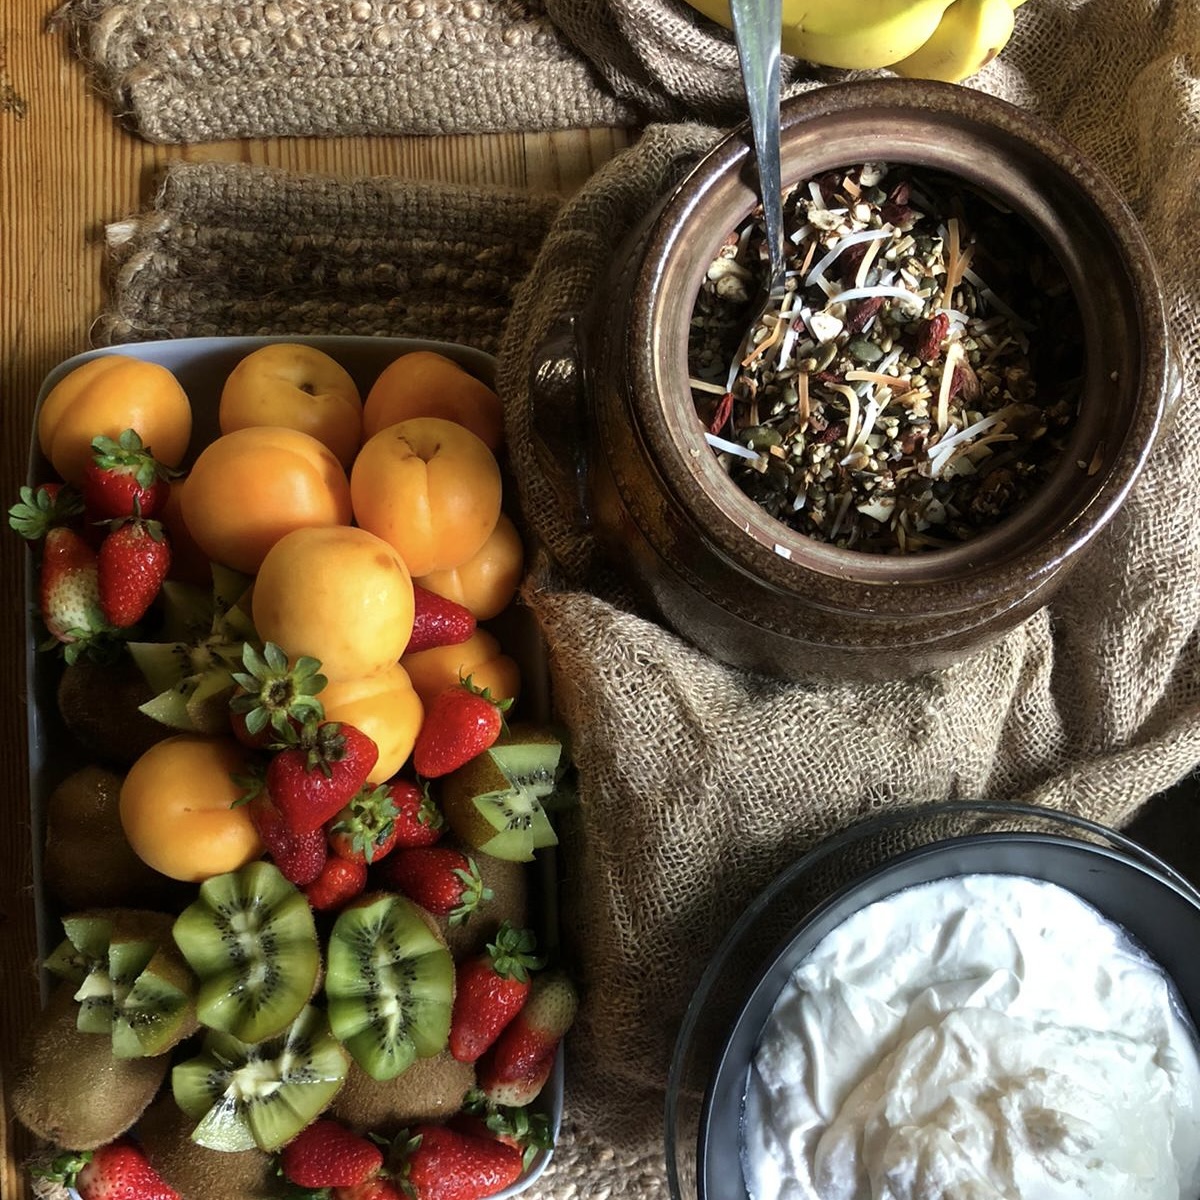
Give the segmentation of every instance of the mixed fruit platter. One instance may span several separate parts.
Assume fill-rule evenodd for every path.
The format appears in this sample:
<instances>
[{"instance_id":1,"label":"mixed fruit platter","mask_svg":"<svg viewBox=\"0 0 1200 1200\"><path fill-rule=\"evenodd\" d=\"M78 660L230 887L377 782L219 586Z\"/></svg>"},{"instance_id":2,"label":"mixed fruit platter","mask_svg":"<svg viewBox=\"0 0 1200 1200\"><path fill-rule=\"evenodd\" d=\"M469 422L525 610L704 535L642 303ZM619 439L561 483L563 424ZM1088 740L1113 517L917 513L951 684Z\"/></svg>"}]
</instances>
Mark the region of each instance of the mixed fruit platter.
<instances>
[{"instance_id":1,"label":"mixed fruit platter","mask_svg":"<svg viewBox=\"0 0 1200 1200\"><path fill-rule=\"evenodd\" d=\"M501 401L461 348L344 339L228 339L217 353L185 341L80 356L49 379L37 409L33 474L9 518L31 548L31 775L48 996L11 1089L14 1115L49 1147L36 1172L93 1199L321 1196L330 1200L465 1200L520 1191L547 1163L561 1110L560 1043L575 1015L578 995L553 938L553 819L569 759L523 662L516 596L525 550L504 503Z\"/></svg>"}]
</instances>

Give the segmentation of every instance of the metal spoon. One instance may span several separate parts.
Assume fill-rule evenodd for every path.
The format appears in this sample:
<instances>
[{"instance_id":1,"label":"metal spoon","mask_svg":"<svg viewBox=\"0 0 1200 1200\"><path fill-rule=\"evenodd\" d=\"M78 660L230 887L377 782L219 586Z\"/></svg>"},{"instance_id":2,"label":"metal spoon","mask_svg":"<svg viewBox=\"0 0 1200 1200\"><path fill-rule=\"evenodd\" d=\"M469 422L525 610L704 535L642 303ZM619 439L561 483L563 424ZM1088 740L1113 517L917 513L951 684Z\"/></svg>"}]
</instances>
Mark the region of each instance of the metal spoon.
<instances>
[{"instance_id":1,"label":"metal spoon","mask_svg":"<svg viewBox=\"0 0 1200 1200\"><path fill-rule=\"evenodd\" d=\"M768 255L768 276L737 357L739 363L750 349L754 331L768 306L771 294L782 287L785 275L780 150L780 69L782 10L781 0L730 0L732 23L747 100L763 207Z\"/></svg>"}]
</instances>

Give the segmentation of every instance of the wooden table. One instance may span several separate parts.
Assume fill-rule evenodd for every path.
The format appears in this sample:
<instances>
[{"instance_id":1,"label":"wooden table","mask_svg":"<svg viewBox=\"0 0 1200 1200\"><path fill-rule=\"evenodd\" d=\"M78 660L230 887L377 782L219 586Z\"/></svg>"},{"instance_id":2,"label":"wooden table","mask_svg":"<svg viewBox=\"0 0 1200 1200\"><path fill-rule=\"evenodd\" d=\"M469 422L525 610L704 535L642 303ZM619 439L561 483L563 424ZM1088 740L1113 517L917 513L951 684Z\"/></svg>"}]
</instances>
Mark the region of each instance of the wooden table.
<instances>
[{"instance_id":1,"label":"wooden table","mask_svg":"<svg viewBox=\"0 0 1200 1200\"><path fill-rule=\"evenodd\" d=\"M34 401L42 379L57 362L89 347L88 329L103 305L103 227L146 206L163 166L178 160L244 161L345 176L380 175L512 186L567 195L629 139L622 131L598 130L552 134L412 138L264 140L175 147L152 146L119 128L109 108L97 98L62 32L45 29L53 0L4 0L0 23L0 418L3 423L3 494L5 508L15 501L25 473ZM0 1077L10 1079L13 1053L37 1006L35 943L26 803L27 777L21 584L25 563L21 540L5 528L0 535L0 564L4 601L0 637L3 707L0 783L7 835L0 842ZM13 1198L29 1194L19 1166L33 1145L21 1128L10 1122L6 1102L0 1133L0 1196Z\"/></svg>"}]
</instances>

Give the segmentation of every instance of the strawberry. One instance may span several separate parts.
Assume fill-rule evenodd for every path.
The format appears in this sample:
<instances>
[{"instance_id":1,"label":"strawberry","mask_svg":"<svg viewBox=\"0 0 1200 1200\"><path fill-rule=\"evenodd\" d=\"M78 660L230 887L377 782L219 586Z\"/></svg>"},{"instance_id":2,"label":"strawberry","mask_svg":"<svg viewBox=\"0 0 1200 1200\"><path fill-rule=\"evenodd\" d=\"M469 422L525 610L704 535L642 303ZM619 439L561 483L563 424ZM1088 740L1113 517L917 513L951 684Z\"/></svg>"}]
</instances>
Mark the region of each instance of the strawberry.
<instances>
[{"instance_id":1,"label":"strawberry","mask_svg":"<svg viewBox=\"0 0 1200 1200\"><path fill-rule=\"evenodd\" d=\"M262 791L248 800L248 811L252 822L271 858L285 878L300 888L319 878L328 856L324 831L320 828L301 834L293 833L266 792Z\"/></svg>"},{"instance_id":2,"label":"strawberry","mask_svg":"<svg viewBox=\"0 0 1200 1200\"><path fill-rule=\"evenodd\" d=\"M434 778L450 773L490 747L498 738L504 726L503 714L511 705L511 700L495 701L487 689L476 689L469 677L437 694L426 713L414 745L412 765L419 776Z\"/></svg>"},{"instance_id":3,"label":"strawberry","mask_svg":"<svg viewBox=\"0 0 1200 1200\"><path fill-rule=\"evenodd\" d=\"M232 730L241 742L254 748L262 748L299 734L307 722L319 722L324 719L324 707L316 696L327 684L327 678L320 674L320 663L314 658L300 655L292 665L282 647L270 642L265 643L261 651L253 643L246 642L242 656L244 671L232 674L237 688L230 701Z\"/></svg>"},{"instance_id":4,"label":"strawberry","mask_svg":"<svg viewBox=\"0 0 1200 1200\"><path fill-rule=\"evenodd\" d=\"M98 584L101 609L107 621L117 628L128 628L140 620L158 595L170 567L171 557L170 543L160 522L132 518L114 524L102 543L98 553Z\"/></svg>"},{"instance_id":5,"label":"strawberry","mask_svg":"<svg viewBox=\"0 0 1200 1200\"><path fill-rule=\"evenodd\" d=\"M474 859L453 848L440 846L398 849L387 858L380 868L381 874L387 885L395 888L426 910L440 916L448 916L450 925L463 924L479 905L493 897L493 891L484 885Z\"/></svg>"},{"instance_id":6,"label":"strawberry","mask_svg":"<svg viewBox=\"0 0 1200 1200\"><path fill-rule=\"evenodd\" d=\"M578 995L568 976L559 969L536 976L527 1000L519 1013L503 1030L491 1049L477 1064L477 1081L479 1089L492 1105L522 1106L531 1102L540 1093L552 1070L559 1043L573 1022L578 1008Z\"/></svg>"},{"instance_id":7,"label":"strawberry","mask_svg":"<svg viewBox=\"0 0 1200 1200\"><path fill-rule=\"evenodd\" d=\"M474 1136L443 1125L422 1124L400 1134L392 1147L399 1163L398 1171L403 1191L414 1200L480 1200L506 1188L520 1177L523 1168L521 1151L495 1138Z\"/></svg>"},{"instance_id":8,"label":"strawberry","mask_svg":"<svg viewBox=\"0 0 1200 1200\"><path fill-rule=\"evenodd\" d=\"M397 780L384 785L363 788L334 818L326 827L330 851L342 857L371 864L383 858L397 846L429 845L437 841L442 834L443 818L426 791L405 780Z\"/></svg>"},{"instance_id":9,"label":"strawberry","mask_svg":"<svg viewBox=\"0 0 1200 1200\"><path fill-rule=\"evenodd\" d=\"M56 1159L44 1176L75 1188L82 1200L180 1200L179 1194L164 1182L138 1147L125 1137L93 1150L68 1154Z\"/></svg>"},{"instance_id":10,"label":"strawberry","mask_svg":"<svg viewBox=\"0 0 1200 1200\"><path fill-rule=\"evenodd\" d=\"M65 654L69 663L102 635L111 631L101 610L96 553L79 534L64 526L55 526L45 536L39 580L39 603L41 616L52 638L66 646Z\"/></svg>"},{"instance_id":11,"label":"strawberry","mask_svg":"<svg viewBox=\"0 0 1200 1200\"><path fill-rule=\"evenodd\" d=\"M343 808L363 786L378 757L377 745L367 734L344 722L309 722L297 737L296 743L276 751L266 768L266 788L293 833L306 833L321 827Z\"/></svg>"},{"instance_id":12,"label":"strawberry","mask_svg":"<svg viewBox=\"0 0 1200 1200\"><path fill-rule=\"evenodd\" d=\"M287 1181L304 1188L347 1187L364 1183L377 1175L383 1165L383 1152L377 1143L333 1119L321 1118L307 1126L284 1147L280 1155L280 1168Z\"/></svg>"},{"instance_id":13,"label":"strawberry","mask_svg":"<svg viewBox=\"0 0 1200 1200\"><path fill-rule=\"evenodd\" d=\"M449 1036L449 1048L454 1058L463 1063L474 1063L496 1040L502 1031L516 1016L525 1002L531 987L530 972L542 968L544 960L534 956L535 936L531 930L513 928L507 921L501 924L494 940L483 953L461 961L456 968L455 992Z\"/></svg>"},{"instance_id":14,"label":"strawberry","mask_svg":"<svg viewBox=\"0 0 1200 1200\"><path fill-rule=\"evenodd\" d=\"M475 633L476 619L469 609L414 583L414 618L413 631L404 653L409 654L437 647L464 643Z\"/></svg>"},{"instance_id":15,"label":"strawberry","mask_svg":"<svg viewBox=\"0 0 1200 1200\"><path fill-rule=\"evenodd\" d=\"M411 1200L387 1174L379 1174L358 1184L346 1187L334 1187L331 1192L332 1200Z\"/></svg>"},{"instance_id":16,"label":"strawberry","mask_svg":"<svg viewBox=\"0 0 1200 1200\"><path fill-rule=\"evenodd\" d=\"M365 863L351 861L335 856L329 856L319 875L302 889L311 907L321 911L329 911L339 909L364 891L367 880L367 868Z\"/></svg>"},{"instance_id":17,"label":"strawberry","mask_svg":"<svg viewBox=\"0 0 1200 1200\"><path fill-rule=\"evenodd\" d=\"M474 1088L467 1093L462 1108L446 1122L450 1127L481 1137L491 1136L512 1146L522 1152L523 1168L527 1170L539 1151L552 1148L554 1141L548 1114L540 1112L531 1112L528 1107L491 1106L479 1090Z\"/></svg>"},{"instance_id":18,"label":"strawberry","mask_svg":"<svg viewBox=\"0 0 1200 1200\"><path fill-rule=\"evenodd\" d=\"M148 518L158 515L164 507L170 491L170 479L177 473L157 462L136 431L127 428L116 440L102 435L92 439L93 461L86 466L82 486L84 503L92 519L99 520L137 516Z\"/></svg>"},{"instance_id":19,"label":"strawberry","mask_svg":"<svg viewBox=\"0 0 1200 1200\"><path fill-rule=\"evenodd\" d=\"M30 541L42 540L53 527L69 524L83 511L82 501L78 493L67 485L52 482L33 487L22 487L19 492L20 501L9 509L9 522L11 527L23 537Z\"/></svg>"}]
</instances>

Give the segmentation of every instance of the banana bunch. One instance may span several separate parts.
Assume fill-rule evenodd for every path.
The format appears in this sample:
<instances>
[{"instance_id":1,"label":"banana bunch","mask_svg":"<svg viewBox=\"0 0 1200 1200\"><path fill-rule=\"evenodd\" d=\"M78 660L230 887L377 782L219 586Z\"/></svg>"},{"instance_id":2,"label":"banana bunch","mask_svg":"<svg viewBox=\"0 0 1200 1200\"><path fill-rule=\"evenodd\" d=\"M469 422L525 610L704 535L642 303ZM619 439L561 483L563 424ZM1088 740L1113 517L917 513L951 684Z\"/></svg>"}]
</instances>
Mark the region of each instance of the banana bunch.
<instances>
[{"instance_id":1,"label":"banana bunch","mask_svg":"<svg viewBox=\"0 0 1200 1200\"><path fill-rule=\"evenodd\" d=\"M1014 28L1014 9L1025 0L782 0L782 52L815 64L848 69L887 68L905 77L957 82L977 72L1006 46ZM728 0L687 0L695 9L726 27L731 27Z\"/></svg>"}]
</instances>

